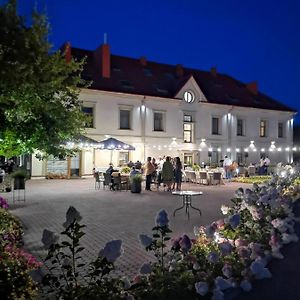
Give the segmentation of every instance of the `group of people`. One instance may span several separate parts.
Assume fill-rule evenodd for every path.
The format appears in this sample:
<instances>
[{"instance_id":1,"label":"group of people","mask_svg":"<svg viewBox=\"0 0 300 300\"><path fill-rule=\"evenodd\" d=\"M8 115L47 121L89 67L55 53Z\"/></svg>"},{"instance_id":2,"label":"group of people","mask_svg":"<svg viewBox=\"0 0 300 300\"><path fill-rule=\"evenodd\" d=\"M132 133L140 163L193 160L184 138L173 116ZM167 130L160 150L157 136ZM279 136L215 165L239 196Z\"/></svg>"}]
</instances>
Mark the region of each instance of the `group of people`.
<instances>
[{"instance_id":1,"label":"group of people","mask_svg":"<svg viewBox=\"0 0 300 300\"><path fill-rule=\"evenodd\" d=\"M165 157L160 157L158 161L154 158L148 157L146 162L144 166L144 173L146 177L146 190L151 191L151 181L156 181L158 189L162 182L166 186L168 191L174 190L176 187L176 190L181 190L182 176L182 170L183 166L179 157L172 158L169 156Z\"/></svg>"},{"instance_id":2,"label":"group of people","mask_svg":"<svg viewBox=\"0 0 300 300\"><path fill-rule=\"evenodd\" d=\"M236 161L232 161L226 154L223 161L223 166L226 180L227 179L231 179L236 173L237 175L236 170L237 170L239 166L237 162ZM258 165L253 164L249 164L255 166L256 166L259 175L267 175L268 173L268 168L270 164L270 160L268 156L262 156Z\"/></svg>"},{"instance_id":3,"label":"group of people","mask_svg":"<svg viewBox=\"0 0 300 300\"><path fill-rule=\"evenodd\" d=\"M268 156L262 156L259 163L258 171L259 175L267 175L268 173L268 168L270 164L270 158L269 160Z\"/></svg>"},{"instance_id":4,"label":"group of people","mask_svg":"<svg viewBox=\"0 0 300 300\"><path fill-rule=\"evenodd\" d=\"M237 169L239 166L237 162L236 161L232 161L226 154L223 161L223 166L225 175L225 179L231 179L234 175L235 174Z\"/></svg>"},{"instance_id":5,"label":"group of people","mask_svg":"<svg viewBox=\"0 0 300 300\"><path fill-rule=\"evenodd\" d=\"M172 158L169 156L159 157L158 161L153 157L148 157L146 162L143 166L142 163L138 161L134 164L132 161L128 162L127 166L131 168L129 176L133 176L137 174L144 174L146 178L146 190L151 192L151 183L154 182L157 184L158 189L163 182L168 191L174 190L176 188L177 191L181 190L182 176L182 172L183 166L179 157ZM114 169L113 165L114 164L110 163L108 168L105 173L110 175L114 172L118 172L118 170ZM112 178L111 189L114 189L113 176ZM95 178L97 172L94 167L93 172Z\"/></svg>"}]
</instances>

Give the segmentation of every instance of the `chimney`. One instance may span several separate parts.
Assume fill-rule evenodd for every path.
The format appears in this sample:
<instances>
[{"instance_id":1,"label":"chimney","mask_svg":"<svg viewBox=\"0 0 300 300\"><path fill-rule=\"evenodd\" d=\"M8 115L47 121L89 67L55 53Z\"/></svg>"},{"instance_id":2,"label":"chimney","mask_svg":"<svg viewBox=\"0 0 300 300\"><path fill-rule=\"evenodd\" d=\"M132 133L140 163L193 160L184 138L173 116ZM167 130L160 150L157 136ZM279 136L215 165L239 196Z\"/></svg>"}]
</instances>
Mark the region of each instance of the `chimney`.
<instances>
[{"instance_id":1,"label":"chimney","mask_svg":"<svg viewBox=\"0 0 300 300\"><path fill-rule=\"evenodd\" d=\"M65 59L67 63L70 63L72 58L71 50L71 46L70 42L66 42L64 46L63 47L64 49Z\"/></svg>"},{"instance_id":2,"label":"chimney","mask_svg":"<svg viewBox=\"0 0 300 300\"><path fill-rule=\"evenodd\" d=\"M140 57L139 62L140 60L140 64L143 66L146 66L147 65L147 61L146 57L142 56L144 57Z\"/></svg>"},{"instance_id":3,"label":"chimney","mask_svg":"<svg viewBox=\"0 0 300 300\"><path fill-rule=\"evenodd\" d=\"M101 76L104 78L110 78L111 68L110 48L109 44L106 43L106 36L104 39L104 44L98 47L94 52L94 61L95 65L98 69L99 70L100 69Z\"/></svg>"},{"instance_id":4,"label":"chimney","mask_svg":"<svg viewBox=\"0 0 300 300\"><path fill-rule=\"evenodd\" d=\"M217 68L215 67L211 67L210 72L213 77L216 77L217 75Z\"/></svg>"},{"instance_id":5,"label":"chimney","mask_svg":"<svg viewBox=\"0 0 300 300\"><path fill-rule=\"evenodd\" d=\"M251 92L256 95L258 94L258 85L257 81L255 81L248 83L247 85L246 83L246 88Z\"/></svg>"},{"instance_id":6,"label":"chimney","mask_svg":"<svg viewBox=\"0 0 300 300\"><path fill-rule=\"evenodd\" d=\"M176 67L176 75L179 77L183 76L184 72L183 67L181 64L177 64Z\"/></svg>"},{"instance_id":7,"label":"chimney","mask_svg":"<svg viewBox=\"0 0 300 300\"><path fill-rule=\"evenodd\" d=\"M102 67L101 69L102 77L106 78L110 78L110 74L111 68L110 69L111 63L110 52L110 48L108 44L103 44L101 47L101 57Z\"/></svg>"}]
</instances>

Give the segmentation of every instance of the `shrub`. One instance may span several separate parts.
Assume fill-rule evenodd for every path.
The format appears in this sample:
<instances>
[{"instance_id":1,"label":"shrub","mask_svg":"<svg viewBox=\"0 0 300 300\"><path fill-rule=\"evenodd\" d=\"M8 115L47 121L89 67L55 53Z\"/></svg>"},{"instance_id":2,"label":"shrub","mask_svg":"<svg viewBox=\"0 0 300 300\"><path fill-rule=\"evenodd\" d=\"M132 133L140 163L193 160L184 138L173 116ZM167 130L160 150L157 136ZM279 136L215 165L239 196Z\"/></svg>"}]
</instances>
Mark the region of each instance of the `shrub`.
<instances>
[{"instance_id":1,"label":"shrub","mask_svg":"<svg viewBox=\"0 0 300 300\"><path fill-rule=\"evenodd\" d=\"M8 243L12 243L17 244L21 243L22 239L23 231L20 221L10 213L6 210L2 208L0 208L0 244L4 246Z\"/></svg>"},{"instance_id":2,"label":"shrub","mask_svg":"<svg viewBox=\"0 0 300 300\"><path fill-rule=\"evenodd\" d=\"M200 170L200 166L197 164L193 164L192 169L194 171L199 171Z\"/></svg>"},{"instance_id":3,"label":"shrub","mask_svg":"<svg viewBox=\"0 0 300 300\"><path fill-rule=\"evenodd\" d=\"M242 183L257 184L261 184L265 182L270 180L273 177L269 176L266 176L266 175L264 176L260 176L242 177L238 177L232 178L231 182L232 181Z\"/></svg>"},{"instance_id":4,"label":"shrub","mask_svg":"<svg viewBox=\"0 0 300 300\"><path fill-rule=\"evenodd\" d=\"M1 245L0 248L0 275L1 281L0 288L0 292L2 299L36 299L38 291L36 283L33 280L30 275L30 271L31 271L39 267L41 265L35 259L35 258L23 250L16 247L15 245L10 244L5 246Z\"/></svg>"},{"instance_id":5,"label":"shrub","mask_svg":"<svg viewBox=\"0 0 300 300\"><path fill-rule=\"evenodd\" d=\"M130 173L130 169L131 171L130 167L126 166L121 168L121 173L125 173L126 174Z\"/></svg>"},{"instance_id":6,"label":"shrub","mask_svg":"<svg viewBox=\"0 0 300 300\"><path fill-rule=\"evenodd\" d=\"M16 246L22 245L22 236L23 232L21 224L17 218L10 214L7 210L0 208L0 279L0 294L3 299L34 299L37 295L37 286L30 276L30 272L41 265L37 262L34 257Z\"/></svg>"},{"instance_id":7,"label":"shrub","mask_svg":"<svg viewBox=\"0 0 300 300\"><path fill-rule=\"evenodd\" d=\"M14 178L27 178L27 173L25 169L23 168L19 168L17 169L10 174L11 177Z\"/></svg>"},{"instance_id":8,"label":"shrub","mask_svg":"<svg viewBox=\"0 0 300 300\"><path fill-rule=\"evenodd\" d=\"M133 183L141 183L143 180L143 178L141 174L134 174L136 175L130 176L130 182Z\"/></svg>"}]
</instances>

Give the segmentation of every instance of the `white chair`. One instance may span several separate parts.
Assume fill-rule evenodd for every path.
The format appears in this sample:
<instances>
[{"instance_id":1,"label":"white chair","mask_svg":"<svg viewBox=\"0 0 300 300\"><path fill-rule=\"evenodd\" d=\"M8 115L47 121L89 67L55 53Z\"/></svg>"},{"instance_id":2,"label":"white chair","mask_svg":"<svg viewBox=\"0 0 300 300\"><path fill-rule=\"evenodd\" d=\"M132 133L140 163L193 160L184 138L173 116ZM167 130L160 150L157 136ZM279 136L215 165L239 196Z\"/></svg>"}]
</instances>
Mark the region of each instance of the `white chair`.
<instances>
[{"instance_id":1,"label":"white chair","mask_svg":"<svg viewBox=\"0 0 300 300\"><path fill-rule=\"evenodd\" d=\"M208 177L207 172L201 171L199 173L199 183L202 184L207 184L208 186L208 180L207 175Z\"/></svg>"},{"instance_id":2,"label":"white chair","mask_svg":"<svg viewBox=\"0 0 300 300\"><path fill-rule=\"evenodd\" d=\"M256 168L255 166L249 166L248 168L248 172L249 176L255 176L255 172Z\"/></svg>"}]
</instances>

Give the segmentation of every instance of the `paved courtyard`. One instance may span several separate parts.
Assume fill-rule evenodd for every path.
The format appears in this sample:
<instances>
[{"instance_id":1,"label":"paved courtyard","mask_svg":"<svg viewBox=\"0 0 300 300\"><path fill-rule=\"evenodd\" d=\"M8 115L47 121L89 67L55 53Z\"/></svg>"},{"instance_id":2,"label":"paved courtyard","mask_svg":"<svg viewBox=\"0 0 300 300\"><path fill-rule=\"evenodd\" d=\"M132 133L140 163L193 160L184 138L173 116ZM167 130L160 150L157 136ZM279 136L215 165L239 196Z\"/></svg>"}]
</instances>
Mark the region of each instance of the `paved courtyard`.
<instances>
[{"instance_id":1,"label":"paved courtyard","mask_svg":"<svg viewBox=\"0 0 300 300\"><path fill-rule=\"evenodd\" d=\"M60 233L63 229L62 224L65 220L65 213L70 205L74 206L81 214L83 223L87 225L83 242L85 248L84 259L88 261L96 256L105 243L112 239L122 239L125 253L119 260L118 266L123 274L134 275L142 264L152 258L139 244L138 237L139 233L151 234L151 229L154 225L154 219L158 209L165 208L169 214L171 227L173 231L173 237L186 233L193 237L193 226L205 225L221 217L220 206L225 203L229 204L235 190L241 186L250 186L227 182L225 186L202 186L194 184L184 184L184 189L203 191L203 195L193 200L193 205L202 209L202 216L200 217L197 211L192 210L189 221L183 210L179 211L174 219L172 215L175 208L181 205L181 199L167 192L159 191L148 192L144 191L140 194L134 194L124 191L95 190L93 178L88 179L68 180L31 180L27 182L26 195L26 203L20 202L12 204L12 194L1 194L10 201L12 212L20 218L23 224L25 232L25 248L39 258L46 256L41 241L42 232L44 228ZM250 293L238 294L237 299L245 300L252 299L299 299L300 291L299 279L300 275L300 262L299 258L300 242L285 246L283 250L285 259L271 261L270 268L274 278L255 282L255 289ZM296 204L296 214L300 216L300 203ZM300 235L300 223L296 227L296 232Z\"/></svg>"},{"instance_id":2,"label":"paved courtyard","mask_svg":"<svg viewBox=\"0 0 300 300\"><path fill-rule=\"evenodd\" d=\"M204 195L195 197L193 201L193 206L201 208L202 216L195 210L191 210L189 221L183 210L177 211L175 219L172 214L175 208L181 206L181 197L173 195L169 192L159 191L144 191L140 194L133 194L128 191L95 190L93 178L86 179L62 180L31 180L27 182L26 191L26 203L19 202L12 204L11 194L4 194L8 199L14 214L18 216L23 223L25 232L24 240L26 249L39 257L45 256L41 241L42 232L45 228L58 233L63 230L62 224L65 220L65 214L69 206L74 206L81 214L83 223L87 226L85 230L86 234L83 239L85 250L85 259L89 260L97 255L106 242L112 239L122 239L125 252L119 262L119 266L122 271L131 274L137 272L141 264L152 258L139 244L138 235L142 233L151 235L151 230L154 225L154 219L157 212L163 207L169 213L171 228L173 232L172 236L176 237L181 234L186 233L193 237L193 226L206 225L221 217L220 206L225 203L229 203L234 192L241 184L229 183L224 186L202 186L190 183L183 184L185 189L202 190Z\"/></svg>"}]
</instances>

